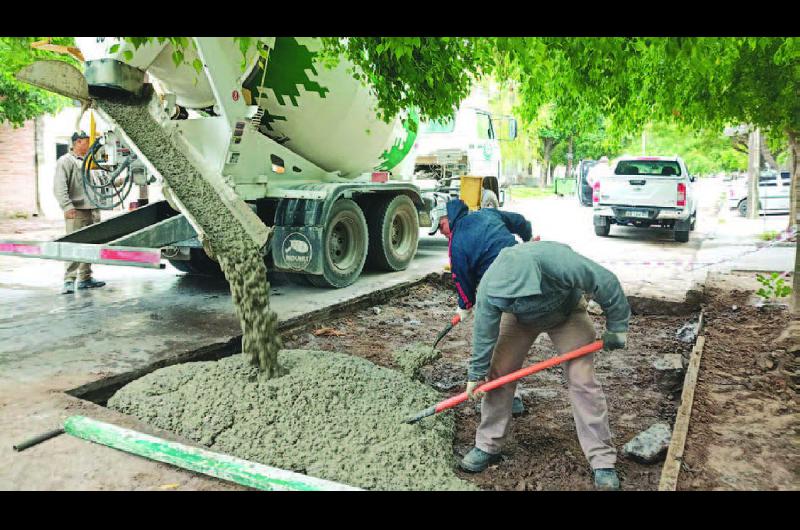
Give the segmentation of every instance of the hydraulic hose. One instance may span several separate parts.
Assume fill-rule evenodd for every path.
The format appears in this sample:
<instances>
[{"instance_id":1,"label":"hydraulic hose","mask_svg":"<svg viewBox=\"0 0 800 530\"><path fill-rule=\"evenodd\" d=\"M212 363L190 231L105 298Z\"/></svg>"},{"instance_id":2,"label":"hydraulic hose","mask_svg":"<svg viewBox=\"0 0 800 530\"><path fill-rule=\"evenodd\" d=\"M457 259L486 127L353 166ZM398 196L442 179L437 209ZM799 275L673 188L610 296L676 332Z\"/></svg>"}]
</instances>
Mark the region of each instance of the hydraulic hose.
<instances>
[{"instance_id":1,"label":"hydraulic hose","mask_svg":"<svg viewBox=\"0 0 800 530\"><path fill-rule=\"evenodd\" d=\"M135 157L131 155L114 170L110 170L97 162L96 156L102 145L99 137L90 147L83 161L81 168L82 183L87 197L95 208L109 210L121 205L130 193L133 186L133 179L129 167ZM92 174L92 167L95 163L101 169L102 175ZM120 174L128 170L124 180L118 186L116 182Z\"/></svg>"}]
</instances>

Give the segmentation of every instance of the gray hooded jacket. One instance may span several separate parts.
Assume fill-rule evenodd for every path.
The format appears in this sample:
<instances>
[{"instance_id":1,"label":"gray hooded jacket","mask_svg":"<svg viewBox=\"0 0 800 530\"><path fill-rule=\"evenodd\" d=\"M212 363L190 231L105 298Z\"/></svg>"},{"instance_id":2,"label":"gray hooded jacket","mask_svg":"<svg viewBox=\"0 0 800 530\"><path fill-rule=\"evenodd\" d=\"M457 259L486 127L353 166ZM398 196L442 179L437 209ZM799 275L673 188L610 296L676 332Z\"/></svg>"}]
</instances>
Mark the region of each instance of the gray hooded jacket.
<instances>
[{"instance_id":1,"label":"gray hooded jacket","mask_svg":"<svg viewBox=\"0 0 800 530\"><path fill-rule=\"evenodd\" d=\"M630 307L616 276L608 270L574 251L567 245L555 242L530 242L503 249L484 275L477 291L473 340L473 351L468 374L469 381L479 381L487 375L493 351L498 338L500 320L503 312L512 312L520 323L535 323L543 329L549 329L565 322L585 292L590 295L603 309L607 319L606 330L614 332L627 332L630 315Z\"/></svg>"}]
</instances>

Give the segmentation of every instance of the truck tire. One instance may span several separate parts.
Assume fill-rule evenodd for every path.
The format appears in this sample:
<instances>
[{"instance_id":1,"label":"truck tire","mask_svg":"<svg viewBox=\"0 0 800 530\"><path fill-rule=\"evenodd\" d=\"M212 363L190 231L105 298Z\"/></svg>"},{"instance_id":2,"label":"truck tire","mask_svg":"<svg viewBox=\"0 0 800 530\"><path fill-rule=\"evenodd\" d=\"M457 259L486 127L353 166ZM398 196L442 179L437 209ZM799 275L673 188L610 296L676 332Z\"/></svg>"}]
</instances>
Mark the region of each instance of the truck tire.
<instances>
[{"instance_id":1,"label":"truck tire","mask_svg":"<svg viewBox=\"0 0 800 530\"><path fill-rule=\"evenodd\" d=\"M353 201L349 199L339 199L334 204L328 216L323 233L322 257L323 263L323 275L309 275L308 279L314 286L341 288L353 284L362 271L366 259L368 246L368 234L367 223L361 208Z\"/></svg>"},{"instance_id":2,"label":"truck tire","mask_svg":"<svg viewBox=\"0 0 800 530\"><path fill-rule=\"evenodd\" d=\"M689 240L689 230L675 230L674 233L674 238L676 242L688 242Z\"/></svg>"},{"instance_id":3,"label":"truck tire","mask_svg":"<svg viewBox=\"0 0 800 530\"><path fill-rule=\"evenodd\" d=\"M690 231L694 231L696 227L697 216L697 212L695 212L692 217L691 220L690 227Z\"/></svg>"},{"instance_id":4,"label":"truck tire","mask_svg":"<svg viewBox=\"0 0 800 530\"><path fill-rule=\"evenodd\" d=\"M180 271L188 274L192 274L216 277L224 277L224 274L219 264L208 256L202 248L190 248L190 260L169 260L171 265Z\"/></svg>"},{"instance_id":5,"label":"truck tire","mask_svg":"<svg viewBox=\"0 0 800 530\"><path fill-rule=\"evenodd\" d=\"M416 254L419 236L419 220L416 208L412 200L406 194L387 198L370 211L368 220L369 244L367 258L367 262L371 268L388 271L398 271L406 269Z\"/></svg>"},{"instance_id":6,"label":"truck tire","mask_svg":"<svg viewBox=\"0 0 800 530\"><path fill-rule=\"evenodd\" d=\"M499 200L497 196L493 191L488 189L484 189L482 194L481 203L481 208L499 208Z\"/></svg>"}]
</instances>

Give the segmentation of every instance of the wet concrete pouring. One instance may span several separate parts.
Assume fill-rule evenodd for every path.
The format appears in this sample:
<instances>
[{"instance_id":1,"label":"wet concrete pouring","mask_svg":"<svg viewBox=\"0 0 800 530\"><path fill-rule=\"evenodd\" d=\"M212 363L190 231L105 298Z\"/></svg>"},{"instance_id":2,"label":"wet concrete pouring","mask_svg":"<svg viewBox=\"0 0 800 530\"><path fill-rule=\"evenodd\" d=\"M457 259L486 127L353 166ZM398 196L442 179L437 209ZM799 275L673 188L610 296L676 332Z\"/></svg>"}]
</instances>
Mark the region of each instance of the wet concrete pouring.
<instances>
[{"instance_id":1,"label":"wet concrete pouring","mask_svg":"<svg viewBox=\"0 0 800 530\"><path fill-rule=\"evenodd\" d=\"M319 356L308 352L338 352L362 358L382 368L371 367L387 387L376 386L379 405L371 406L362 394L338 394L331 404L332 389L345 381L327 366L343 356L321 354L319 368L332 381L321 394L316 388L297 390L290 400L297 409L287 413L285 433L269 433L269 422L251 427L245 437L258 430L262 439L281 445L293 442L303 454L291 451L270 455L270 445L251 440L226 443L226 432L233 435L230 418L246 409L234 395L214 394L221 401L231 402L230 411L211 415L208 420L221 422L213 433L180 429L180 435L231 454L329 479L343 481L377 489L447 489L469 487L494 490L583 490L592 488L591 472L577 441L573 419L560 366L535 375L522 382L526 413L515 419L500 463L477 475L456 470L455 463L472 445L479 416L474 403L466 403L453 411L423 420L423 426L399 426L401 419L444 398L463 391L471 342L471 325L459 325L437 346L441 357L419 368L425 349L451 318L457 299L447 283L436 280L423 283L381 305L339 312L283 334L284 348L303 352L282 352L288 363L292 355ZM607 395L614 442L620 453L617 467L624 490L649 490L657 488L661 466L640 464L620 454L623 444L655 423L673 423L680 395L658 389L652 363L666 353L687 355L693 345L676 339L676 332L693 316L689 315L633 315L627 351L601 352L596 358L597 373ZM366 447L375 445L384 451L373 463L379 469L354 469L344 452L335 447L350 428ZM267 384L243 373L253 369L236 360L238 355L224 361L243 374L239 392L255 392L258 384L283 386L278 378ZM375 434L379 437L397 436L403 428L420 428L424 434L410 437L400 434L396 443L376 443L362 426L378 429L391 423L391 432ZM554 355L552 344L544 334L531 349L526 365ZM322 407L335 411L332 423L314 416L317 405L309 407L308 398L315 395L327 402ZM303 422L315 424L316 439L298 442L296 428ZM428 478L410 479L414 463L434 462ZM349 410L363 416L353 425L338 425L335 421ZM253 418L275 417L277 412L268 408L251 413ZM149 423L146 411L120 408ZM592 316L599 334L605 325L603 316ZM179 372L197 362L166 368ZM418 449L427 445L432 455L423 455ZM335 446L324 448L317 446L322 440ZM417 382L409 379L403 372L416 375ZM125 392L109 403L121 402ZM166 422L155 426L170 430ZM134 393L137 381L127 387ZM382 419L374 415L380 408Z\"/></svg>"}]
</instances>

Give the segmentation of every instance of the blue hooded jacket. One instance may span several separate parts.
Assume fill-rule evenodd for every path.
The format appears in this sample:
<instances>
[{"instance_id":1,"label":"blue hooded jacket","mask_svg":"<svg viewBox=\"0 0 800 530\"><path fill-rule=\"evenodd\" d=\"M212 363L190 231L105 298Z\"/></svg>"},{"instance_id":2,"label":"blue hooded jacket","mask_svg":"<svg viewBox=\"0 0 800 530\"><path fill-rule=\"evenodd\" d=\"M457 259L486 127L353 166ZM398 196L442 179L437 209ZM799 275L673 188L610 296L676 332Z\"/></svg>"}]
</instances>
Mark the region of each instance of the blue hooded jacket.
<instances>
[{"instance_id":1,"label":"blue hooded jacket","mask_svg":"<svg viewBox=\"0 0 800 530\"><path fill-rule=\"evenodd\" d=\"M453 199L446 204L448 220L451 232L449 247L449 253L452 275L458 295L458 304L461 309L468 309L474 306L477 286L483 275L502 249L518 244L513 234L519 235L523 241L529 241L532 236L531 223L520 214L489 208L470 213L466 204L461 199Z\"/></svg>"}]
</instances>

